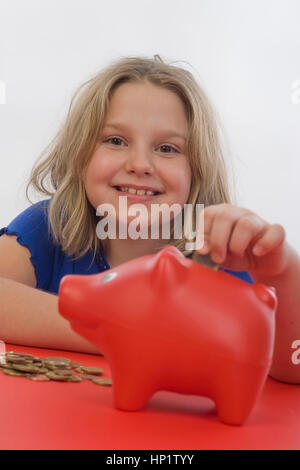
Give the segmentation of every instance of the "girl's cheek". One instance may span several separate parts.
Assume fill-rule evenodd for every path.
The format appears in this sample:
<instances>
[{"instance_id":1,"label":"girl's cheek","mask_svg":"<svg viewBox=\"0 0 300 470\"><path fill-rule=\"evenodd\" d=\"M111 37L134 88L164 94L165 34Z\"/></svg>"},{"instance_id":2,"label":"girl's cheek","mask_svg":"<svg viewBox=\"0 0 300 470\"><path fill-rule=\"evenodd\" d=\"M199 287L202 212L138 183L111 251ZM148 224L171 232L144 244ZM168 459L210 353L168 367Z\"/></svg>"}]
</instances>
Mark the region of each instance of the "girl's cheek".
<instances>
[{"instance_id":1,"label":"girl's cheek","mask_svg":"<svg viewBox=\"0 0 300 470\"><path fill-rule=\"evenodd\" d=\"M97 180L101 179L102 180L110 176L110 175L113 170L113 162L104 155L102 155L98 153L95 153L91 159L87 172L87 176L88 178L93 180Z\"/></svg>"},{"instance_id":2,"label":"girl's cheek","mask_svg":"<svg viewBox=\"0 0 300 470\"><path fill-rule=\"evenodd\" d=\"M191 177L192 177L190 168L188 165L184 165L183 167L178 170L174 176L174 181L178 182L177 183L177 187L180 193L183 198L188 197L190 191L191 181Z\"/></svg>"}]
</instances>

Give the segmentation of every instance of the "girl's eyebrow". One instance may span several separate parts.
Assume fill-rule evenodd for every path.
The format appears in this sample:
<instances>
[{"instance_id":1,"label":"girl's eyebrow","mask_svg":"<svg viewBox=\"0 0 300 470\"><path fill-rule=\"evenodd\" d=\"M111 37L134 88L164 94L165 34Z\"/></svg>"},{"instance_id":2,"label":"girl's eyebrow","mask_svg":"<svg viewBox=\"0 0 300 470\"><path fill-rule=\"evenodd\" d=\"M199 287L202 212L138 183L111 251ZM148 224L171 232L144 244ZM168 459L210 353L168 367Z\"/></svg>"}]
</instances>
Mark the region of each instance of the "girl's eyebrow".
<instances>
[{"instance_id":1,"label":"girl's eyebrow","mask_svg":"<svg viewBox=\"0 0 300 470\"><path fill-rule=\"evenodd\" d=\"M167 135L169 136L167 137L178 137L185 141L186 143L186 137L180 134L175 131L171 130L160 130L161 133ZM113 123L109 123L105 124L104 128L108 127L116 129L121 129L119 130L125 129L123 130L128 130L128 128L126 124L118 123L117 122L115 123L111 122Z\"/></svg>"}]
</instances>

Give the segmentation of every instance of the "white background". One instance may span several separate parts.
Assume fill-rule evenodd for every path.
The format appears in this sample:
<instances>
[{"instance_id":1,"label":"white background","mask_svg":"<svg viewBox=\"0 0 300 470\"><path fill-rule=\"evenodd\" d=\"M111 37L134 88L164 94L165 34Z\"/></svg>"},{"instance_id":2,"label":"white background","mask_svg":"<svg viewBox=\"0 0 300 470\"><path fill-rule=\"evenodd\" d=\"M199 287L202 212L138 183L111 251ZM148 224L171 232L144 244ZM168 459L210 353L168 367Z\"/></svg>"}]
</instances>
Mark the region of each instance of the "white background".
<instances>
[{"instance_id":1,"label":"white background","mask_svg":"<svg viewBox=\"0 0 300 470\"><path fill-rule=\"evenodd\" d=\"M177 64L190 70L207 93L219 115L227 134L231 166L235 176L237 205L249 208L271 223L281 223L286 230L288 241L300 252L300 216L298 206L300 199L300 85L293 91L292 85L300 80L300 0L108 0L0 0L0 80L5 83L6 102L0 106L0 228L6 225L29 204L25 198L25 186L33 163L52 138L66 115L70 100L76 88L114 59L130 55L152 56L157 53L166 61L184 61Z\"/></svg>"}]
</instances>

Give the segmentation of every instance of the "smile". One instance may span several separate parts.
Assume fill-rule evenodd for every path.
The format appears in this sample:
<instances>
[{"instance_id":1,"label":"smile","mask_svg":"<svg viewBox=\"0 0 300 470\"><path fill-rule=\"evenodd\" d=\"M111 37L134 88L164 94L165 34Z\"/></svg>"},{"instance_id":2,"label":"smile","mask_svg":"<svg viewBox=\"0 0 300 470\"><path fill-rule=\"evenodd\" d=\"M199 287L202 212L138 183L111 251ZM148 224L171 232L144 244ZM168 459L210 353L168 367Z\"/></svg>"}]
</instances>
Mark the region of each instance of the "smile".
<instances>
[{"instance_id":1,"label":"smile","mask_svg":"<svg viewBox=\"0 0 300 470\"><path fill-rule=\"evenodd\" d=\"M157 191L153 191L142 189L137 189L129 187L125 187L115 186L114 188L119 192L123 194L128 194L136 196L155 196L162 193Z\"/></svg>"}]
</instances>

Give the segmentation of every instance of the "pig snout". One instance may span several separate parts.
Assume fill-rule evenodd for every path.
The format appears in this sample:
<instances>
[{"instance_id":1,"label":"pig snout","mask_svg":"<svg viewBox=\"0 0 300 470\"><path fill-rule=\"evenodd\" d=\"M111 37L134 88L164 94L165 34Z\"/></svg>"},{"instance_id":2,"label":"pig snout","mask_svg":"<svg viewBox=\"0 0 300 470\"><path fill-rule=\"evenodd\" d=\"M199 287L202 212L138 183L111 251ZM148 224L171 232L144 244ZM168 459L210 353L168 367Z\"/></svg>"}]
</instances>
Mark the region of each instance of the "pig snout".
<instances>
[{"instance_id":1,"label":"pig snout","mask_svg":"<svg viewBox=\"0 0 300 470\"><path fill-rule=\"evenodd\" d=\"M58 297L58 309L60 314L65 318L71 322L73 321L87 323L88 327L89 317L87 310L89 291L87 276L77 275L67 275L62 278L60 283Z\"/></svg>"}]
</instances>

